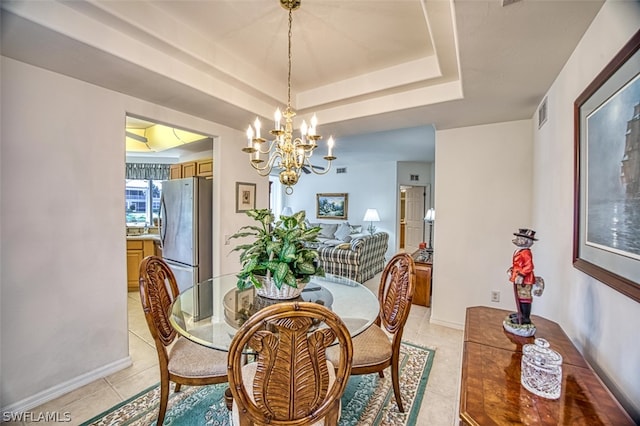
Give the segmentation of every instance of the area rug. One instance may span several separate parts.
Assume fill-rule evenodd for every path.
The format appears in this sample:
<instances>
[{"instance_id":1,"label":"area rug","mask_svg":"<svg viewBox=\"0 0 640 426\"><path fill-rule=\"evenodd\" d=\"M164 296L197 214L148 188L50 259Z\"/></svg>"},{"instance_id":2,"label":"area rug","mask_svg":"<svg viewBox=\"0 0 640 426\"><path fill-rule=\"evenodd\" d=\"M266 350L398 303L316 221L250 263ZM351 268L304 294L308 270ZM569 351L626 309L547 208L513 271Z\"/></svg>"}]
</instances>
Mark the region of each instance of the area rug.
<instances>
[{"instance_id":1,"label":"area rug","mask_svg":"<svg viewBox=\"0 0 640 426\"><path fill-rule=\"evenodd\" d=\"M367 375L353 376L349 379L342 401L342 410L339 426L358 425L415 425L435 354L435 350L403 342L401 348L401 391L405 413L398 412L393 392L390 371L386 372L382 380L377 373ZM175 426L210 425L227 426L231 424L229 412L226 407L223 394L228 384L219 384L202 387L182 386L180 393L171 392L164 424ZM159 386L155 385L82 424L81 426L98 425L123 425L140 426L155 425L158 410L159 394Z\"/></svg>"}]
</instances>

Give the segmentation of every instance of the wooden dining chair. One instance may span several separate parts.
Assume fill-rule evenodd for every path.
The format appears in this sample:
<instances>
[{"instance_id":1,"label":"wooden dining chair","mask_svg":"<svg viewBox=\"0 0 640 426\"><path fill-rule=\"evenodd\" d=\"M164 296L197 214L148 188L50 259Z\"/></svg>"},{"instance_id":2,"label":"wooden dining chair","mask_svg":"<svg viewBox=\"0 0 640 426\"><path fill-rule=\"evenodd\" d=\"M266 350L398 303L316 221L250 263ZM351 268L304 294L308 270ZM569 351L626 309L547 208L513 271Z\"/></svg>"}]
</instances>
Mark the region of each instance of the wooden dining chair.
<instances>
[{"instance_id":1,"label":"wooden dining chair","mask_svg":"<svg viewBox=\"0 0 640 426\"><path fill-rule=\"evenodd\" d=\"M403 330L411 308L412 300L415 289L415 266L411 254L401 253L395 255L388 263L382 273L378 294L380 306L380 313L374 324L360 334L353 338L354 353L351 374L356 375L378 372L380 377L384 377L383 369L390 367L395 398L399 411L404 412L400 391L399 368L400 349ZM332 363L336 358L337 354L334 348L328 348L327 357Z\"/></svg>"},{"instance_id":2,"label":"wooden dining chair","mask_svg":"<svg viewBox=\"0 0 640 426\"><path fill-rule=\"evenodd\" d=\"M340 412L340 399L344 391L350 371L353 351L349 331L337 315L322 305L310 302L283 302L262 309L245 322L232 341L228 356L228 372L230 389L233 397L233 425L337 425ZM335 365L326 361L326 348L335 343L337 354ZM248 351L255 354L256 360L243 365L242 360Z\"/></svg>"},{"instance_id":3,"label":"wooden dining chair","mask_svg":"<svg viewBox=\"0 0 640 426\"><path fill-rule=\"evenodd\" d=\"M148 326L154 340L159 359L161 393L157 425L162 425L165 417L168 400L170 382L175 382L175 393L180 390L181 385L199 386L227 382L226 359L226 353L194 343L183 337L178 337L176 332L169 322L169 311L171 303L175 300L179 293L175 277L171 269L161 258L154 256L148 256L141 261L139 283L140 295L143 309Z\"/></svg>"}]
</instances>

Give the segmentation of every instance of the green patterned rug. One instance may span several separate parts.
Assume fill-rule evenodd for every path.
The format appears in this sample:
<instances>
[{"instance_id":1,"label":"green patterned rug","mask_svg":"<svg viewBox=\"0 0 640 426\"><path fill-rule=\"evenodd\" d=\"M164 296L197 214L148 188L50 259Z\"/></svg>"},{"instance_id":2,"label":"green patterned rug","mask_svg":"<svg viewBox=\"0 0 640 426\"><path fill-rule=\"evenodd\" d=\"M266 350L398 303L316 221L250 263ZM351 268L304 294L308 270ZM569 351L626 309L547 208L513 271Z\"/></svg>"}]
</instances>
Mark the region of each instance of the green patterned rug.
<instances>
[{"instance_id":1,"label":"green patterned rug","mask_svg":"<svg viewBox=\"0 0 640 426\"><path fill-rule=\"evenodd\" d=\"M390 372L385 373L385 378L381 379L375 374L351 376L342 399L342 412L339 425L343 426L354 425L415 425L435 353L435 349L430 349L403 342L401 349L401 391L406 413L399 413L394 398ZM220 384L201 387L182 386L182 391L175 393L171 392L164 424L179 426L204 425L230 425L230 416L225 404L223 394L227 384ZM81 426L96 425L127 425L144 426L156 424L160 388L156 385L123 402L82 424Z\"/></svg>"}]
</instances>

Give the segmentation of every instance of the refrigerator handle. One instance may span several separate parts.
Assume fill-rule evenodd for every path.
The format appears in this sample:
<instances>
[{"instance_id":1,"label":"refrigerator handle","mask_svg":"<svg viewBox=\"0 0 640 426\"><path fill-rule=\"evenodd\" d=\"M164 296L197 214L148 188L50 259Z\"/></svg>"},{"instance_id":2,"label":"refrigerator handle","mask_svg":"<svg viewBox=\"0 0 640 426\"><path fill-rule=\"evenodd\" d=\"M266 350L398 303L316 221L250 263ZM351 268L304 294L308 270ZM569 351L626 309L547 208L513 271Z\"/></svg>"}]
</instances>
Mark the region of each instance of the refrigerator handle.
<instances>
[{"instance_id":1,"label":"refrigerator handle","mask_svg":"<svg viewBox=\"0 0 640 426\"><path fill-rule=\"evenodd\" d=\"M159 225L159 231L161 243L161 247L165 248L164 247L165 238L166 234L166 204L164 194L161 193L160 206L160 210L159 214L160 218Z\"/></svg>"}]
</instances>

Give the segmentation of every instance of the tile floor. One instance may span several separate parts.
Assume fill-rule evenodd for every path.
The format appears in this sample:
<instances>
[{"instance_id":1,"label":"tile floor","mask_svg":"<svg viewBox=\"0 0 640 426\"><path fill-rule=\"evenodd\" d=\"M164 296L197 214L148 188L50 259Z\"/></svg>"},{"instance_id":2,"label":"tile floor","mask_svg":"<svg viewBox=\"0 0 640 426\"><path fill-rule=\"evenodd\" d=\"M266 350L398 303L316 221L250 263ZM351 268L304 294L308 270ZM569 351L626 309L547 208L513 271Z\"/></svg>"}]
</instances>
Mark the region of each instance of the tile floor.
<instances>
[{"instance_id":1,"label":"tile floor","mask_svg":"<svg viewBox=\"0 0 640 426\"><path fill-rule=\"evenodd\" d=\"M153 341L146 324L137 292L130 292L128 298L129 334L129 346L133 365L123 370L89 384L30 411L35 412L46 411L67 412L71 414L72 421L64 424L77 425L142 391L158 382L157 357ZM462 342L462 331L436 325L429 324L430 309L413 304L402 340L437 349L417 422L418 425L457 425L457 406L461 364ZM376 294L379 281L379 275L364 283ZM54 423L38 422L33 424L41 425ZM13 423L17 425L26 425L32 423Z\"/></svg>"}]
</instances>

